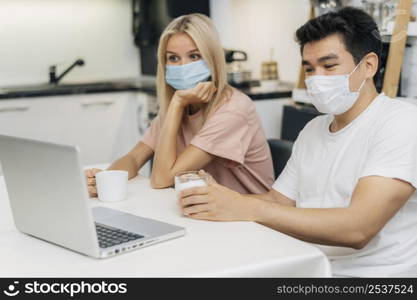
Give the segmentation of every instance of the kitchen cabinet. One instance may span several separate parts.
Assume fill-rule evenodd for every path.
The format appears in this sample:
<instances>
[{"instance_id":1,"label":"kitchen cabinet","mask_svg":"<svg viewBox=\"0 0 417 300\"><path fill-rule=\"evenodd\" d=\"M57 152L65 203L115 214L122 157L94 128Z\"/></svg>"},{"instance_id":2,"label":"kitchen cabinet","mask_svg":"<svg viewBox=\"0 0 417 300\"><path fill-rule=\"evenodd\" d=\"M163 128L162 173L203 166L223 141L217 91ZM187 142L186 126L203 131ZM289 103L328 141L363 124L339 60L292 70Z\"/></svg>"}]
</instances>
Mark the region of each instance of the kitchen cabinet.
<instances>
[{"instance_id":1,"label":"kitchen cabinet","mask_svg":"<svg viewBox=\"0 0 417 300\"><path fill-rule=\"evenodd\" d=\"M255 106L265 132L266 136L269 140L271 138L280 139L281 137L281 133L283 114L283 107L293 102L291 98L277 98L275 99L270 99L258 100L254 101Z\"/></svg>"},{"instance_id":2,"label":"kitchen cabinet","mask_svg":"<svg viewBox=\"0 0 417 300\"><path fill-rule=\"evenodd\" d=\"M22 99L4 100L0 101L0 134L10 135L63 144L77 145L80 149L82 165L87 165L110 162L126 153L138 142L146 129L148 124L147 109L147 97L145 93L127 92L107 93L41 97ZM143 171L143 175L149 175L148 165Z\"/></svg>"}]
</instances>

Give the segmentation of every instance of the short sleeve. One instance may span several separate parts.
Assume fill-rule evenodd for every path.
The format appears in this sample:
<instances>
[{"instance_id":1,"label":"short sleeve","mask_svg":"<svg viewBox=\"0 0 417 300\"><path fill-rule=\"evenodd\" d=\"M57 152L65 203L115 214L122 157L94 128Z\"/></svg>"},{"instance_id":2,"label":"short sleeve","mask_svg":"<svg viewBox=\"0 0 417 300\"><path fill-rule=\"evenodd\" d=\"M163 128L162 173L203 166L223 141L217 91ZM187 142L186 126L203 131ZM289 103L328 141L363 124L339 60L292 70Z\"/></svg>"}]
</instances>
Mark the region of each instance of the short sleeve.
<instances>
[{"instance_id":1,"label":"short sleeve","mask_svg":"<svg viewBox=\"0 0 417 300\"><path fill-rule=\"evenodd\" d=\"M364 167L361 173L360 177L372 176L373 175L391 178L395 178L403 180L417 187L417 134L416 130L417 126L417 110L413 109L400 115L386 122L378 131L370 141L369 148Z\"/></svg>"},{"instance_id":2,"label":"short sleeve","mask_svg":"<svg viewBox=\"0 0 417 300\"><path fill-rule=\"evenodd\" d=\"M160 133L161 126L160 125L160 118L158 115L157 117L153 119L151 123L149 128L146 131L141 141L147 145L153 150L155 151L155 150Z\"/></svg>"},{"instance_id":3,"label":"short sleeve","mask_svg":"<svg viewBox=\"0 0 417 300\"><path fill-rule=\"evenodd\" d=\"M301 138L301 132L299 136L293 146L292 153L286 165L281 173L277 179L272 186L273 189L279 192L285 196L297 202L298 198L298 190L299 192L298 183L298 178L299 178L297 170L299 147L300 142Z\"/></svg>"},{"instance_id":4,"label":"short sleeve","mask_svg":"<svg viewBox=\"0 0 417 300\"><path fill-rule=\"evenodd\" d=\"M218 112L208 119L201 129L193 138L190 143L192 145L201 149L206 152L218 157L224 158L238 163L243 164L252 138L249 132L249 125L247 119L241 114L228 111L224 112Z\"/></svg>"}]
</instances>

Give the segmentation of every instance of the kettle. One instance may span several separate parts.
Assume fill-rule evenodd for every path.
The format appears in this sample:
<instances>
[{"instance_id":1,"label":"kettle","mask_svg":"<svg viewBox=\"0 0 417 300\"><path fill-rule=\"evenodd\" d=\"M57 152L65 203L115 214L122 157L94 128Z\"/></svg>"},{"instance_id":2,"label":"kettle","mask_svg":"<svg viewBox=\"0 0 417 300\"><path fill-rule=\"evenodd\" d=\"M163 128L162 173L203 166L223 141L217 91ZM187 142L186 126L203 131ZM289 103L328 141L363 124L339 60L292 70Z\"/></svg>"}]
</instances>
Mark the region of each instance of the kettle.
<instances>
[{"instance_id":1,"label":"kettle","mask_svg":"<svg viewBox=\"0 0 417 300\"><path fill-rule=\"evenodd\" d=\"M251 81L251 71L245 69L244 62L247 61L248 57L246 52L237 50L229 50L225 49L225 57L227 65L227 79L230 84L236 86L241 86L246 84Z\"/></svg>"}]
</instances>

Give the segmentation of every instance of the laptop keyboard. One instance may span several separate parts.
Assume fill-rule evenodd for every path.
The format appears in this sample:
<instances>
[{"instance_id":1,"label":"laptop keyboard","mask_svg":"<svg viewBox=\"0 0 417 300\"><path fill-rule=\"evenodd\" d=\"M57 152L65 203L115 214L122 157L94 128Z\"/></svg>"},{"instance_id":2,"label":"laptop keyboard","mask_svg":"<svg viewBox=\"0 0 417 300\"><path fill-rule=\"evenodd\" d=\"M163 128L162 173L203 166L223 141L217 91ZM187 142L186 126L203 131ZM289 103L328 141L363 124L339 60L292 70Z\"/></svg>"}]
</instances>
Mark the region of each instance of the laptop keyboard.
<instances>
[{"instance_id":1,"label":"laptop keyboard","mask_svg":"<svg viewBox=\"0 0 417 300\"><path fill-rule=\"evenodd\" d=\"M144 236L134 233L119 229L105 225L100 224L96 223L96 229L98 237L99 243L100 248L106 248L121 244L127 242L143 238Z\"/></svg>"}]
</instances>

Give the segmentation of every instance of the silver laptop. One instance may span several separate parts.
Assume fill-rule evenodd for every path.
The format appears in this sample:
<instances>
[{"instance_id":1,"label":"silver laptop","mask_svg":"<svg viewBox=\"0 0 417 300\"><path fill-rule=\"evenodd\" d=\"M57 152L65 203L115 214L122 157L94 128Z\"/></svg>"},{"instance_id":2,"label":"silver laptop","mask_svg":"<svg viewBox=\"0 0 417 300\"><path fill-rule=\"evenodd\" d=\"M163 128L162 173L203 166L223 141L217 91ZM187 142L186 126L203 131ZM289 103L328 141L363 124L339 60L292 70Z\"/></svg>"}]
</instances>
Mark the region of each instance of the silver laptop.
<instances>
[{"instance_id":1,"label":"silver laptop","mask_svg":"<svg viewBox=\"0 0 417 300\"><path fill-rule=\"evenodd\" d=\"M84 174L80 164L79 151L77 147L50 143L0 135L0 157L13 216L17 229L24 233L95 258L105 258L134 250L163 241L179 237L185 235L185 228L115 210L102 207L90 208L87 188Z\"/></svg>"}]
</instances>

